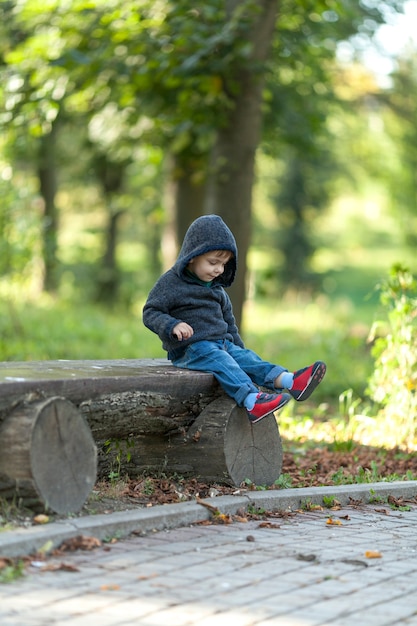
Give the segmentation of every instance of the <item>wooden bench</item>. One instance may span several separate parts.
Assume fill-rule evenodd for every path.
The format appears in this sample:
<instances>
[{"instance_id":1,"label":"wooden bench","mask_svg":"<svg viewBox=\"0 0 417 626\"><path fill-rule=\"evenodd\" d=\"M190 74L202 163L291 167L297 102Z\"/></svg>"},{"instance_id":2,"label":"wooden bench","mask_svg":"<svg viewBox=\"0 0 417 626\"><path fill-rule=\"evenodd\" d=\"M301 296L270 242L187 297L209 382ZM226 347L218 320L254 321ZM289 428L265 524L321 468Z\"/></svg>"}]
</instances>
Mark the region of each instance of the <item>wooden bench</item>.
<instances>
[{"instance_id":1,"label":"wooden bench","mask_svg":"<svg viewBox=\"0 0 417 626\"><path fill-rule=\"evenodd\" d=\"M98 477L107 477L113 468L133 478L145 472L177 473L184 476L192 475L207 481L238 485L247 479L258 485L270 485L280 476L282 464L282 445L276 421L273 415L252 426L244 409L238 407L221 389L211 374L179 369L162 359L140 360L9 362L0 363L0 496L7 498L14 497L29 505L38 503L58 513L76 512L82 507Z\"/></svg>"}]
</instances>

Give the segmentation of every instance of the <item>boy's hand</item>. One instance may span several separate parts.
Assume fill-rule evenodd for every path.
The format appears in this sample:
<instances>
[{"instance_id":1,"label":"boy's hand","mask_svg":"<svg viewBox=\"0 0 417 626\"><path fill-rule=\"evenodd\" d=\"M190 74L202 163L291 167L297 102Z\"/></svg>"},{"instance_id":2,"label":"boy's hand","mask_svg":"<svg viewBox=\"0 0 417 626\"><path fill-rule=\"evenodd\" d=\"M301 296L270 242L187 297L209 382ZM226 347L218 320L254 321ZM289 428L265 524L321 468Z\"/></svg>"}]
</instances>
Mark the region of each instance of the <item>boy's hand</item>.
<instances>
[{"instance_id":1,"label":"boy's hand","mask_svg":"<svg viewBox=\"0 0 417 626\"><path fill-rule=\"evenodd\" d=\"M188 324L184 322L180 322L180 323L176 325L173 329L172 333L176 336L179 341L190 338L194 333L193 328Z\"/></svg>"}]
</instances>

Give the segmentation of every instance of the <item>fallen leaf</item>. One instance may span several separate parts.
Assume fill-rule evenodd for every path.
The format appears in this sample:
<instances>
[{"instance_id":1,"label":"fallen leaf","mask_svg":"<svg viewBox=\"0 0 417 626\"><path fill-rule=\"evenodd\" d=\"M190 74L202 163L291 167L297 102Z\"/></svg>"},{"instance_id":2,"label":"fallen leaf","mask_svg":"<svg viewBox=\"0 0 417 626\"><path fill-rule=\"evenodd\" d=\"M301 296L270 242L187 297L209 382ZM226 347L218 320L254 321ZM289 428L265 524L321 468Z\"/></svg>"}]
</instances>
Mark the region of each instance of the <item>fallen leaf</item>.
<instances>
[{"instance_id":1,"label":"fallen leaf","mask_svg":"<svg viewBox=\"0 0 417 626\"><path fill-rule=\"evenodd\" d=\"M282 527L278 524L270 522L261 522L258 527L261 528L275 528L277 529Z\"/></svg>"},{"instance_id":2,"label":"fallen leaf","mask_svg":"<svg viewBox=\"0 0 417 626\"><path fill-rule=\"evenodd\" d=\"M50 518L47 515L43 514L38 514L33 518L33 522L36 524L44 524L48 523Z\"/></svg>"},{"instance_id":3,"label":"fallen leaf","mask_svg":"<svg viewBox=\"0 0 417 626\"><path fill-rule=\"evenodd\" d=\"M382 554L378 551L371 550L367 550L364 555L365 557L370 559L375 558L382 558Z\"/></svg>"},{"instance_id":4,"label":"fallen leaf","mask_svg":"<svg viewBox=\"0 0 417 626\"><path fill-rule=\"evenodd\" d=\"M388 509L382 508L379 509L375 508L375 512L381 513L386 515L390 515L390 511Z\"/></svg>"},{"instance_id":5,"label":"fallen leaf","mask_svg":"<svg viewBox=\"0 0 417 626\"><path fill-rule=\"evenodd\" d=\"M111 591L118 590L120 589L120 585L116 584L109 584L107 585L102 585L100 588L101 591Z\"/></svg>"},{"instance_id":6,"label":"fallen leaf","mask_svg":"<svg viewBox=\"0 0 417 626\"><path fill-rule=\"evenodd\" d=\"M368 564L365 562L360 560L352 559L342 559L341 562L352 565L364 567L368 567Z\"/></svg>"},{"instance_id":7,"label":"fallen leaf","mask_svg":"<svg viewBox=\"0 0 417 626\"><path fill-rule=\"evenodd\" d=\"M213 514L218 515L220 515L220 512L218 508L206 502L198 497L196 497L196 502L201 505L210 510Z\"/></svg>"},{"instance_id":8,"label":"fallen leaf","mask_svg":"<svg viewBox=\"0 0 417 626\"><path fill-rule=\"evenodd\" d=\"M91 550L98 547L102 545L100 540L94 537L80 535L64 541L60 546L60 551L65 551L86 550Z\"/></svg>"},{"instance_id":9,"label":"fallen leaf","mask_svg":"<svg viewBox=\"0 0 417 626\"><path fill-rule=\"evenodd\" d=\"M404 506L405 502L403 497L395 498L394 496L390 495L389 495L387 501L388 499L388 503L398 507Z\"/></svg>"},{"instance_id":10,"label":"fallen leaf","mask_svg":"<svg viewBox=\"0 0 417 626\"><path fill-rule=\"evenodd\" d=\"M42 572L47 571L61 571L73 572L77 572L81 571L75 566L71 564L61 563L50 563L42 565L41 570Z\"/></svg>"},{"instance_id":11,"label":"fallen leaf","mask_svg":"<svg viewBox=\"0 0 417 626\"><path fill-rule=\"evenodd\" d=\"M52 550L53 546L53 542L52 540L48 540L42 547L37 550L37 554L42 555L46 554Z\"/></svg>"},{"instance_id":12,"label":"fallen leaf","mask_svg":"<svg viewBox=\"0 0 417 626\"><path fill-rule=\"evenodd\" d=\"M314 554L297 554L296 558L299 560L309 562L315 561L317 558L318 557Z\"/></svg>"},{"instance_id":13,"label":"fallen leaf","mask_svg":"<svg viewBox=\"0 0 417 626\"><path fill-rule=\"evenodd\" d=\"M327 525L335 525L339 526L343 525L341 521L337 519L329 518L328 518L326 522Z\"/></svg>"},{"instance_id":14,"label":"fallen leaf","mask_svg":"<svg viewBox=\"0 0 417 626\"><path fill-rule=\"evenodd\" d=\"M215 515L214 519L219 522L222 523L229 524L233 522L233 520L231 516L226 514L220 513L219 513Z\"/></svg>"}]
</instances>

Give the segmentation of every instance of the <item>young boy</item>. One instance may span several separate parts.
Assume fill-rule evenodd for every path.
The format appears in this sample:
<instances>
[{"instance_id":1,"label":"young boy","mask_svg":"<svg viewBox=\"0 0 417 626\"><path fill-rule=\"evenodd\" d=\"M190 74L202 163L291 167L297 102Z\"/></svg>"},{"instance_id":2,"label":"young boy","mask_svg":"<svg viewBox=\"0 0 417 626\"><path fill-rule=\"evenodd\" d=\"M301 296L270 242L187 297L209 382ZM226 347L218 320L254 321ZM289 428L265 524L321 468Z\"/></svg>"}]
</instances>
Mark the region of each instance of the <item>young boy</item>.
<instances>
[{"instance_id":1,"label":"young boy","mask_svg":"<svg viewBox=\"0 0 417 626\"><path fill-rule=\"evenodd\" d=\"M291 374L286 368L263 360L254 352L246 348L239 334L233 313L231 302L224 288L230 286L234 280L237 267L237 248L233 233L218 215L207 215L198 218L191 224L186 234L178 257L173 267L160 277L150 292L143 310L143 323L159 336L171 362L177 367L209 372L213 374L227 394L233 398L238 405L246 408L250 422L255 423L287 404L291 398L300 401L306 400L323 378L327 367L320 360ZM259 387L266 388L274 393L260 392Z\"/></svg>"}]
</instances>

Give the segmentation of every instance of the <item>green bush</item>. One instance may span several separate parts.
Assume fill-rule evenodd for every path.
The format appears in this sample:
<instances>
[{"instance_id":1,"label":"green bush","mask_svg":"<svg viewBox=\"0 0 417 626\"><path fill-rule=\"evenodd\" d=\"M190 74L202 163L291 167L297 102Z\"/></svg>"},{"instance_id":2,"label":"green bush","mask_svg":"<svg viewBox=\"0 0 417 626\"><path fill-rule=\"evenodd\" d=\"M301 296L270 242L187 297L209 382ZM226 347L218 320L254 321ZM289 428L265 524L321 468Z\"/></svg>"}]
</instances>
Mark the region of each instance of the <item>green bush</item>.
<instances>
[{"instance_id":1,"label":"green bush","mask_svg":"<svg viewBox=\"0 0 417 626\"><path fill-rule=\"evenodd\" d=\"M370 339L374 342L371 354L375 360L374 370L368 382L368 394L380 407L377 417L385 420L387 428L392 429L393 436L397 437L400 430L403 441L411 445L415 438L415 420L417 416L417 325L417 283L408 269L400 265L394 265L387 280L380 285L380 298L387 314L387 319L374 323Z\"/></svg>"}]
</instances>

